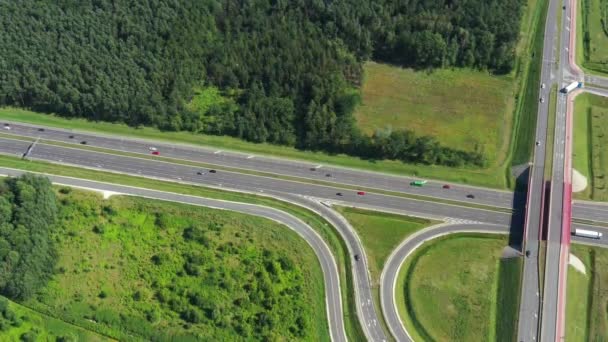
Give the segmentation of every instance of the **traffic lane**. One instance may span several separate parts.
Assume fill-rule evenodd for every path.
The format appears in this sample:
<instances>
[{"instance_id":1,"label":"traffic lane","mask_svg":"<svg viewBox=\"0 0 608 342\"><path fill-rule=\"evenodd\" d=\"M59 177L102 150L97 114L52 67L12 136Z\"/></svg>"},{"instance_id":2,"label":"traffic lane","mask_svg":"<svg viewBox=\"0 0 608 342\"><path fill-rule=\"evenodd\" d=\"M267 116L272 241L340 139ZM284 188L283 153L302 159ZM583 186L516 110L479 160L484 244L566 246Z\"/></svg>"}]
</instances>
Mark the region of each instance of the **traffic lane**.
<instances>
[{"instance_id":1,"label":"traffic lane","mask_svg":"<svg viewBox=\"0 0 608 342\"><path fill-rule=\"evenodd\" d=\"M573 206L573 217L575 218L608 223L608 203L594 203L587 201L574 201Z\"/></svg>"},{"instance_id":2,"label":"traffic lane","mask_svg":"<svg viewBox=\"0 0 608 342\"><path fill-rule=\"evenodd\" d=\"M346 337L344 327L337 265L329 248L319 234L301 220L289 214L276 209L256 205L218 200L146 189L130 187L66 177L56 176L48 176L52 182L72 186L109 191L121 194L137 196L160 200L164 200L239 212L267 218L280 223L293 230L306 240L316 254L322 269L325 285L327 311L332 341L346 341ZM25 172L0 167L0 173L15 177Z\"/></svg>"},{"instance_id":3,"label":"traffic lane","mask_svg":"<svg viewBox=\"0 0 608 342\"><path fill-rule=\"evenodd\" d=\"M603 247L608 247L608 228L606 227L596 226L577 223L573 223L572 226L571 241L596 245ZM593 239L574 235L575 229L581 229L595 231L602 233L602 236L598 239Z\"/></svg>"},{"instance_id":4,"label":"traffic lane","mask_svg":"<svg viewBox=\"0 0 608 342\"><path fill-rule=\"evenodd\" d=\"M39 137L43 139L60 141L66 143L71 143L77 146L85 140L87 146L91 146L127 152L150 155L152 148L157 149L162 156L234 168L245 169L322 181L326 181L412 194L457 200L469 194L476 195L471 201L477 203L509 208L514 206L514 196L512 192L474 187L435 181L430 181L423 187L410 186L410 182L421 178L404 177L317 164L251 155L204 148L198 148L185 145L167 145L137 140L95 135L87 133L75 133L71 131L45 127L43 131L38 130L43 126L34 126L15 123L11 123L11 129L7 133L34 138ZM451 186L449 190L444 188L445 185Z\"/></svg>"},{"instance_id":5,"label":"traffic lane","mask_svg":"<svg viewBox=\"0 0 608 342\"><path fill-rule=\"evenodd\" d=\"M430 215L499 224L509 224L513 215L479 209L415 200L399 197L370 193L359 195L354 191L331 187L301 183L230 172L219 171L213 174L207 172L203 175L197 175L201 168L146 159L141 159L104 153L94 152L49 145L40 144L30 153L30 158L87 167L99 170L122 172L134 175L153 177L177 181L188 182L211 186L245 190L258 192L271 191L296 194L327 199L333 199L351 203L359 203L415 213L419 216ZM0 151L11 154L27 149L30 143L0 138Z\"/></svg>"},{"instance_id":6,"label":"traffic lane","mask_svg":"<svg viewBox=\"0 0 608 342\"><path fill-rule=\"evenodd\" d=\"M386 334L380 323L380 318L373 303L373 289L369 273L368 262L363 246L360 240L353 229L345 218L335 211L315 200L298 195L270 192L268 193L287 201L301 205L315 212L326 219L338 232L346 244L349 254L350 265L353 272L355 298L357 313L367 338L371 341L386 341ZM359 257L355 261L355 255Z\"/></svg>"},{"instance_id":7,"label":"traffic lane","mask_svg":"<svg viewBox=\"0 0 608 342\"><path fill-rule=\"evenodd\" d=\"M424 243L424 242L446 234L464 232L475 232L508 233L510 228L506 226L488 225L462 224L458 225L446 225L434 227L417 232L406 239L392 252L387 261L382 272L381 279L380 295L382 310L386 321L392 334L397 341L412 341L403 324L398 313L395 300L396 282L399 271L408 256Z\"/></svg>"}]
</instances>

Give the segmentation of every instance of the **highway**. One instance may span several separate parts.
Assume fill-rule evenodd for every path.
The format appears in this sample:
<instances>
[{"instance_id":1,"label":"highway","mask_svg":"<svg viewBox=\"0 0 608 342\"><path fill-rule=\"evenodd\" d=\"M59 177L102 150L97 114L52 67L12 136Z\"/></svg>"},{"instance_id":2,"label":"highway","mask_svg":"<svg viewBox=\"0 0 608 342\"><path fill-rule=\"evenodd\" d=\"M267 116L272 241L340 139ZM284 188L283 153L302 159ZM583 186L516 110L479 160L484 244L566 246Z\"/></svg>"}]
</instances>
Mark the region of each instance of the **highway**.
<instances>
[{"instance_id":1,"label":"highway","mask_svg":"<svg viewBox=\"0 0 608 342\"><path fill-rule=\"evenodd\" d=\"M299 219L285 212L276 209L263 206L212 199L140 188L92 181L68 177L47 175L53 183L95 190L108 191L113 193L188 204L238 212L263 217L280 223L290 228L307 241L317 256L323 273L329 329L332 341L347 341L344 328L343 314L337 265L333 255L323 239L315 230ZM0 167L0 174L15 177L24 172Z\"/></svg>"},{"instance_id":2,"label":"highway","mask_svg":"<svg viewBox=\"0 0 608 342\"><path fill-rule=\"evenodd\" d=\"M134 153L150 156L150 147L156 148L161 156L176 159L209 164L217 168L226 167L300 178L304 181L331 182L346 185L441 198L507 208L516 207L513 192L454 184L450 184L451 190L442 189L446 182L430 181L423 187L410 186L410 182L421 178L404 177L382 173L315 164L308 162L267 157L179 144L166 144L142 140L121 138L121 137L73 131L47 127L10 122L10 130L6 130L2 133L72 144L76 147L82 147L81 142L86 141L86 146L101 148L118 151ZM466 198L470 194L474 194L476 198Z\"/></svg>"}]
</instances>

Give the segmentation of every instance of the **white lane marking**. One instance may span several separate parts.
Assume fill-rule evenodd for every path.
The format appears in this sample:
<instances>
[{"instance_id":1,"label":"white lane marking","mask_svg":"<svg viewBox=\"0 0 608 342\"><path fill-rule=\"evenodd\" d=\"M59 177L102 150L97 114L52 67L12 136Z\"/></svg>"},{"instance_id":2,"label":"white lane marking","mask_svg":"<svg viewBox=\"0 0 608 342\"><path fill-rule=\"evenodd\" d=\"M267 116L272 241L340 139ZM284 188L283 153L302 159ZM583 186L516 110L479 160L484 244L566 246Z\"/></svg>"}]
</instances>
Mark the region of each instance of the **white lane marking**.
<instances>
[{"instance_id":1,"label":"white lane marking","mask_svg":"<svg viewBox=\"0 0 608 342\"><path fill-rule=\"evenodd\" d=\"M251 155L247 156L247 159L251 159L255 157L254 155Z\"/></svg>"},{"instance_id":2,"label":"white lane marking","mask_svg":"<svg viewBox=\"0 0 608 342\"><path fill-rule=\"evenodd\" d=\"M217 154L218 154L222 152L222 150L218 150L212 153Z\"/></svg>"}]
</instances>

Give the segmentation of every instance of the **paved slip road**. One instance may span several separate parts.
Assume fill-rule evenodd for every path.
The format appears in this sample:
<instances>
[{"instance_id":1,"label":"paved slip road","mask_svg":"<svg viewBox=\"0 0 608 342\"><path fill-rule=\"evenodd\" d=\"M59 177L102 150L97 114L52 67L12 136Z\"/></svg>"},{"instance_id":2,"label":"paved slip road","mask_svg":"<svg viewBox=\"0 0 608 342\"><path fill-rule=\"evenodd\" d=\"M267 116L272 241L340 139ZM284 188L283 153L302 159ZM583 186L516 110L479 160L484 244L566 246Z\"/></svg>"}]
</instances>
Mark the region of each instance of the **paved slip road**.
<instances>
[{"instance_id":1,"label":"paved slip road","mask_svg":"<svg viewBox=\"0 0 608 342\"><path fill-rule=\"evenodd\" d=\"M182 203L219 209L234 211L267 218L287 226L307 241L317 256L323 273L326 298L326 308L331 339L335 342L346 341L343 318L342 306L337 265L329 248L321 237L309 226L299 219L285 212L272 208L256 205L218 200L153 190L92 181L68 177L54 176L48 176L53 183L85 188L114 192L114 193ZM16 170L0 168L0 174L16 177L24 172Z\"/></svg>"},{"instance_id":2,"label":"paved slip road","mask_svg":"<svg viewBox=\"0 0 608 342\"><path fill-rule=\"evenodd\" d=\"M409 186L410 182L419 178L414 178L325 165L317 169L318 164L307 162L253 155L235 152L176 144L171 145L154 142L87 133L10 122L10 130L6 130L2 133L56 141L73 144L79 147L81 141L86 141L88 146L103 148L120 151L150 155L150 146L158 149L162 157L166 157L203 163L246 170L252 170L269 173L302 178L310 180L332 182L355 186L456 200L508 208L514 207L514 192L451 184L452 189L448 190L442 188L446 182L430 181L423 187ZM467 194L475 194L475 199L466 199ZM41 127L45 131L38 131Z\"/></svg>"}]
</instances>

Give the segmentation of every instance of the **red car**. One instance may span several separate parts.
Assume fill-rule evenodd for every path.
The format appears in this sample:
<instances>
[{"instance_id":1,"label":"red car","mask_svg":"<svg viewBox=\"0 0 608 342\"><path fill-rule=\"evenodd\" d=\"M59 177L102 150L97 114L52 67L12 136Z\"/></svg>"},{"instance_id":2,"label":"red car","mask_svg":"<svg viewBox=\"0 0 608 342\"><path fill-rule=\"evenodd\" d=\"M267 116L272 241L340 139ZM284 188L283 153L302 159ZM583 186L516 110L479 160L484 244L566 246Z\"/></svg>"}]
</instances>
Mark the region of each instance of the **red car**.
<instances>
[{"instance_id":1,"label":"red car","mask_svg":"<svg viewBox=\"0 0 608 342\"><path fill-rule=\"evenodd\" d=\"M363 191L359 191L358 190L357 195L365 195L365 192Z\"/></svg>"},{"instance_id":2,"label":"red car","mask_svg":"<svg viewBox=\"0 0 608 342\"><path fill-rule=\"evenodd\" d=\"M154 155L160 155L160 152L158 151L152 151L151 154Z\"/></svg>"},{"instance_id":3,"label":"red car","mask_svg":"<svg viewBox=\"0 0 608 342\"><path fill-rule=\"evenodd\" d=\"M443 184L443 189L449 189L452 187L450 185L446 184L444 186Z\"/></svg>"}]
</instances>

